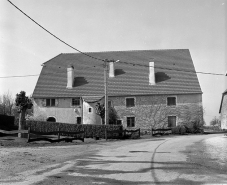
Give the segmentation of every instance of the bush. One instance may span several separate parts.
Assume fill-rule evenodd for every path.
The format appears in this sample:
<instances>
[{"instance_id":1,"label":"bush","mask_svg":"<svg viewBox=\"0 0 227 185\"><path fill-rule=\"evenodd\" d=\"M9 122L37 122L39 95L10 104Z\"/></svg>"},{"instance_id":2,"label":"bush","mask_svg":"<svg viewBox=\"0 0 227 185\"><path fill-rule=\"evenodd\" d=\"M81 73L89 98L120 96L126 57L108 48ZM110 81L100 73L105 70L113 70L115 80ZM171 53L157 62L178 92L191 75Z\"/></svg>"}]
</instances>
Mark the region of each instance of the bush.
<instances>
[{"instance_id":1,"label":"bush","mask_svg":"<svg viewBox=\"0 0 227 185\"><path fill-rule=\"evenodd\" d=\"M182 134L180 135L186 134L186 127L183 125L179 125L177 126L172 128L172 134Z\"/></svg>"},{"instance_id":2,"label":"bush","mask_svg":"<svg viewBox=\"0 0 227 185\"><path fill-rule=\"evenodd\" d=\"M71 124L54 122L38 121L31 120L27 120L26 123L26 128L30 127L31 131L42 132L49 132L58 131L59 127L60 129L60 131L71 132L76 132L83 131L85 128L85 137L88 138L95 138L93 137L100 138L105 138L105 129L107 129L109 131L122 129L122 126L116 125L101 125L79 124ZM71 134L60 134L64 136L69 136L76 137L75 135Z\"/></svg>"}]
</instances>

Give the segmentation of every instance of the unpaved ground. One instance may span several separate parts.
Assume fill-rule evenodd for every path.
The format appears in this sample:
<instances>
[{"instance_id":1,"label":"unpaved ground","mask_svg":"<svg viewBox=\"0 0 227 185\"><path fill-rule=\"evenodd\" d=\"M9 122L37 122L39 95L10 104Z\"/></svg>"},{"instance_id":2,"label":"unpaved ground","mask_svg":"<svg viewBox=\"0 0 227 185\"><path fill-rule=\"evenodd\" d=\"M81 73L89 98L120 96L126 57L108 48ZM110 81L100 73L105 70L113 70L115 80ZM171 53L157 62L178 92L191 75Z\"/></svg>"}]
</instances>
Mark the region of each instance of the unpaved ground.
<instances>
[{"instance_id":1,"label":"unpaved ground","mask_svg":"<svg viewBox=\"0 0 227 185\"><path fill-rule=\"evenodd\" d=\"M137 140L117 141L113 141L109 142L101 141L91 144L75 144L68 146L57 146L9 148L0 147L0 184L16 184L20 185L32 184L43 185L56 184L60 185L79 184L168 184L227 184L227 177L226 172L227 168L227 164L220 164L208 155L205 155L201 143L205 139L222 137L222 135L198 135L196 136L179 136L144 139ZM206 163L211 159L213 163Z\"/></svg>"}]
</instances>

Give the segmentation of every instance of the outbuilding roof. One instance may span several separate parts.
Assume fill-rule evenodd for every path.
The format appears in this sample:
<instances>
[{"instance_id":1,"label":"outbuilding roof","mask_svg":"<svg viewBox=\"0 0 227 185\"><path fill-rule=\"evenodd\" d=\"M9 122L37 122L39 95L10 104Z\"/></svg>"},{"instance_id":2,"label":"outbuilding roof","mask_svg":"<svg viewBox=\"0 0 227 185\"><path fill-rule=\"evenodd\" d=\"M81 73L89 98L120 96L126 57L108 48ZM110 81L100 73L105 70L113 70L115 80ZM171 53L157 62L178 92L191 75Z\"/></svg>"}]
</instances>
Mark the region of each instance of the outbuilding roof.
<instances>
[{"instance_id":1,"label":"outbuilding roof","mask_svg":"<svg viewBox=\"0 0 227 185\"><path fill-rule=\"evenodd\" d=\"M115 63L115 77L108 79L108 92L109 96L118 96L168 94L183 94L202 93L200 86L190 53L188 49L174 49L170 50L150 50L128 51L93 52L88 54L94 57L102 59L108 59L119 60L121 62ZM104 74L103 61L94 59L80 53L68 53L64 54L60 54L46 62L45 62L40 75L33 94L33 98L64 97L100 96L104 96ZM74 85L72 89L67 89L67 65L73 65L75 73ZM154 61L156 84L154 85L149 85L149 70L148 66L150 61Z\"/></svg>"}]
</instances>

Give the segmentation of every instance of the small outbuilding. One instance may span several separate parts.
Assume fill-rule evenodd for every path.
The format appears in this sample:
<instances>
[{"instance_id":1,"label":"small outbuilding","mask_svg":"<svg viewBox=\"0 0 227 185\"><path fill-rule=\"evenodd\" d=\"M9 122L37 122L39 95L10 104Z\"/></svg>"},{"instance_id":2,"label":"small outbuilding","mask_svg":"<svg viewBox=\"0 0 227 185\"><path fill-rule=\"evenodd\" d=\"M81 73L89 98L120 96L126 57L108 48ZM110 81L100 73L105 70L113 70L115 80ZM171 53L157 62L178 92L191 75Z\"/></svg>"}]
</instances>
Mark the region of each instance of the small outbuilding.
<instances>
[{"instance_id":1,"label":"small outbuilding","mask_svg":"<svg viewBox=\"0 0 227 185\"><path fill-rule=\"evenodd\" d=\"M219 111L221 119L221 128L223 129L227 129L227 89L223 92L222 97L221 103Z\"/></svg>"}]
</instances>

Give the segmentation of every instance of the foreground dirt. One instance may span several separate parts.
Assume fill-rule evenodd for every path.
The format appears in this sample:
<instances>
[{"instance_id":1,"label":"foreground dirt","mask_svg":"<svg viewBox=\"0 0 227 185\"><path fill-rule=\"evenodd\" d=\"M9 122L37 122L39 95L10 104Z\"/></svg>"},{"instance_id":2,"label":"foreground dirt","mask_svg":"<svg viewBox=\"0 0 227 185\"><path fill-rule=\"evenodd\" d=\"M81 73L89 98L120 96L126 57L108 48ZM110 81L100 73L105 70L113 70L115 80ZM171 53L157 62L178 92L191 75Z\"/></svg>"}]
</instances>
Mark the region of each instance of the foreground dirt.
<instances>
[{"instance_id":1,"label":"foreground dirt","mask_svg":"<svg viewBox=\"0 0 227 185\"><path fill-rule=\"evenodd\" d=\"M227 184L226 168L226 164L219 166L215 160L212 164L205 161L212 159L208 156L203 155L203 150L198 143L210 138L223 137L219 135L199 135L197 136L178 136L143 139L136 140L114 141L105 142L104 140L98 141L91 140L84 143L77 142L69 144L63 143L51 146L46 143L41 143L20 147L0 147L0 184L7 185L11 184L22 185L31 184L44 185L55 184L59 185L80 184L169 184Z\"/></svg>"}]
</instances>

